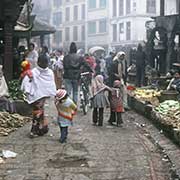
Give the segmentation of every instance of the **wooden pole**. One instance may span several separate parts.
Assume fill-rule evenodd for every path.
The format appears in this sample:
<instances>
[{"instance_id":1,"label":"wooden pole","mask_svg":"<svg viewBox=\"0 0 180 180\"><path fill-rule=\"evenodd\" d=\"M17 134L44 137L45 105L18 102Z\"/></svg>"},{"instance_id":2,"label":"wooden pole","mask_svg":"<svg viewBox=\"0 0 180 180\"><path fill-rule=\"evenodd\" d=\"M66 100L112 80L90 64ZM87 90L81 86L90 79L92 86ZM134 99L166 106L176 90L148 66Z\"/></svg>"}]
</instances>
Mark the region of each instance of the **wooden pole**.
<instances>
[{"instance_id":1,"label":"wooden pole","mask_svg":"<svg viewBox=\"0 0 180 180\"><path fill-rule=\"evenodd\" d=\"M165 0L160 0L160 16L164 16L165 14Z\"/></svg>"},{"instance_id":2,"label":"wooden pole","mask_svg":"<svg viewBox=\"0 0 180 180\"><path fill-rule=\"evenodd\" d=\"M5 75L7 80L11 80L13 77L13 23L11 22L6 21L4 25L4 36L5 40L4 57L4 67Z\"/></svg>"}]
</instances>

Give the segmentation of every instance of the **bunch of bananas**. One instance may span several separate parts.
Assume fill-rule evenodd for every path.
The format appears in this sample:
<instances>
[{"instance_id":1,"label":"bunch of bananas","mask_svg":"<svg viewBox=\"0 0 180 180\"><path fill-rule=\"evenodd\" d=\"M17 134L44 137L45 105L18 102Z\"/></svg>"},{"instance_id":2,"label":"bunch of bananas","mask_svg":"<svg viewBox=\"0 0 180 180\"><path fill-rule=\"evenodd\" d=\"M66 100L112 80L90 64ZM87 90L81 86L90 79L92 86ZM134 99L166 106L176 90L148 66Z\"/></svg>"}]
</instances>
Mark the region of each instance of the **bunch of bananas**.
<instances>
[{"instance_id":1,"label":"bunch of bananas","mask_svg":"<svg viewBox=\"0 0 180 180\"><path fill-rule=\"evenodd\" d=\"M151 103L151 104L156 106L159 105L159 101L157 97L160 96L161 96L161 91L156 90L152 89L147 89L137 88L134 92L134 97L139 100L142 101Z\"/></svg>"}]
</instances>

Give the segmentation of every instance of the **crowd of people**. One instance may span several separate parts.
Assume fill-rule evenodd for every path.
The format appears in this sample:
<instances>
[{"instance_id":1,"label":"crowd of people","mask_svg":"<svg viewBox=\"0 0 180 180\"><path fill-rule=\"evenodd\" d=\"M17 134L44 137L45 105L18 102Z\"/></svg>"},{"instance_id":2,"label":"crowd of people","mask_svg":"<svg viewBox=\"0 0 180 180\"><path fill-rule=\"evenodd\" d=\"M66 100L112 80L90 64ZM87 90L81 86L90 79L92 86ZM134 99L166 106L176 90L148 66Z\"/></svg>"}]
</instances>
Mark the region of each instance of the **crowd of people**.
<instances>
[{"instance_id":1,"label":"crowd of people","mask_svg":"<svg viewBox=\"0 0 180 180\"><path fill-rule=\"evenodd\" d=\"M126 54L122 51L116 53L114 50L110 51L109 55L105 57L102 55L78 53L77 50L76 43L72 42L68 53L65 55L63 51L59 49L50 54L46 46L42 47L40 54L35 50L35 46L32 42L29 46L29 51L24 54L24 59L21 64L22 71L20 77L20 81L22 82L21 89L25 93L27 102L31 105L33 113L33 118L30 137L41 136L48 132L48 122L44 110L44 105L47 99L51 96L55 98L55 103L58 113L58 122L61 131L60 142L62 143L66 142L68 131L68 126L72 125L73 116L75 115L79 104L78 95L78 91L80 76L81 73L85 72L89 72L87 78L88 86L91 96L90 98L93 110L92 117L92 121L93 125L103 126L103 114L106 107L110 108L109 124L112 125L122 126L123 122L121 114L124 112L124 109L128 109L126 84L127 82L127 65ZM139 45L137 54L138 58L144 60L144 55L142 51L142 47ZM138 63L141 65L144 63ZM143 75L139 75L140 78Z\"/></svg>"}]
</instances>

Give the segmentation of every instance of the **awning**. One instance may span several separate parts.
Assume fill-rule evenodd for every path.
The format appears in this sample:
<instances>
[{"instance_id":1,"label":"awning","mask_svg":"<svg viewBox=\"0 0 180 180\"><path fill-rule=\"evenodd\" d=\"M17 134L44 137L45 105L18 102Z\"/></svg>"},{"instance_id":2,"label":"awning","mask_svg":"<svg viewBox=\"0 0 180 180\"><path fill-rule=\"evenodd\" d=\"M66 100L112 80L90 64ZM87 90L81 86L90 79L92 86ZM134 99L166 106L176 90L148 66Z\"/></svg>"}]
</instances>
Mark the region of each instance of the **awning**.
<instances>
[{"instance_id":1,"label":"awning","mask_svg":"<svg viewBox=\"0 0 180 180\"><path fill-rule=\"evenodd\" d=\"M18 21L17 22L17 23L14 29L15 30L14 32L14 36L18 38L27 38L29 36L30 32L32 37L37 36L39 36L51 34L56 32L56 29L54 27L39 19L34 19L32 24L34 24L30 27L29 27L25 24ZM0 29L0 35L2 38L3 34L3 30L1 29Z\"/></svg>"}]
</instances>

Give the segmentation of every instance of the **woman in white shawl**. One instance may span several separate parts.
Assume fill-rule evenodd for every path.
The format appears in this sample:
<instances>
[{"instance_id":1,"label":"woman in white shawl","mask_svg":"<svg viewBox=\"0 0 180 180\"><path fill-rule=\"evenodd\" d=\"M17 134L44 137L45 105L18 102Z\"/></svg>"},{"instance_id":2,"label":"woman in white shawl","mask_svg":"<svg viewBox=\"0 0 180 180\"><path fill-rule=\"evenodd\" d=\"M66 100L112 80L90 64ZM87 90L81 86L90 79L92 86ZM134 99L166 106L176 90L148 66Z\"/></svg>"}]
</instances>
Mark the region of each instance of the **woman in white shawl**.
<instances>
[{"instance_id":1,"label":"woman in white shawl","mask_svg":"<svg viewBox=\"0 0 180 180\"><path fill-rule=\"evenodd\" d=\"M13 104L13 103L10 102L8 98L9 97L8 86L7 87L6 81L3 74L3 67L4 66L0 65L0 110L3 111L7 111L11 113L15 112L15 108Z\"/></svg>"},{"instance_id":2,"label":"woman in white shawl","mask_svg":"<svg viewBox=\"0 0 180 180\"><path fill-rule=\"evenodd\" d=\"M47 120L44 116L44 105L47 98L51 96L55 96L56 92L56 86L54 80L54 75L52 71L48 67L48 59L46 56L42 55L38 58L38 66L32 70L32 74L33 78L30 80L28 76L25 76L25 77L22 82L21 89L25 92L27 100L28 103L32 106L33 112L33 119L31 131L30 135L31 137L43 135L48 132L48 124Z\"/></svg>"}]
</instances>

